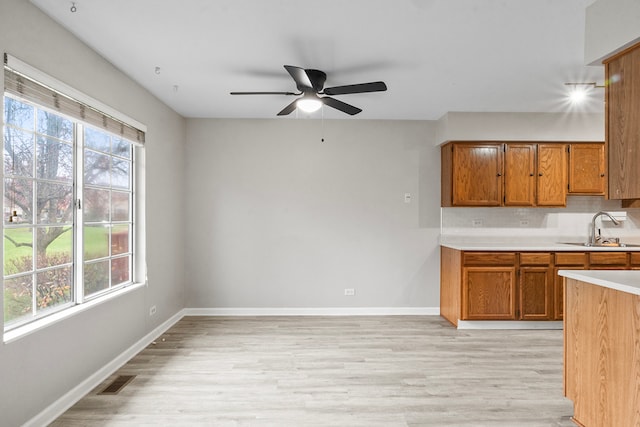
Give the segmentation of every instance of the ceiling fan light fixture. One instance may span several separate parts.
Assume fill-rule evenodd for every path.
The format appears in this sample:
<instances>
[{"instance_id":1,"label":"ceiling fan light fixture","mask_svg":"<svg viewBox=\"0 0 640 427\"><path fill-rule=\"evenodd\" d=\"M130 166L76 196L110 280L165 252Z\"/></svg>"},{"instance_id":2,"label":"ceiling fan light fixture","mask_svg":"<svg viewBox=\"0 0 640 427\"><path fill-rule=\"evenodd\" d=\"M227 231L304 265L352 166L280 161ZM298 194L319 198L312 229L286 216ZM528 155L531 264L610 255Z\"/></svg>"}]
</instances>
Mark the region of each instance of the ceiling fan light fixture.
<instances>
[{"instance_id":1,"label":"ceiling fan light fixture","mask_svg":"<svg viewBox=\"0 0 640 427\"><path fill-rule=\"evenodd\" d=\"M317 97L312 95L310 96L305 96L299 99L296 103L297 108L305 112L310 113L314 112L318 110L322 107L322 101Z\"/></svg>"}]
</instances>

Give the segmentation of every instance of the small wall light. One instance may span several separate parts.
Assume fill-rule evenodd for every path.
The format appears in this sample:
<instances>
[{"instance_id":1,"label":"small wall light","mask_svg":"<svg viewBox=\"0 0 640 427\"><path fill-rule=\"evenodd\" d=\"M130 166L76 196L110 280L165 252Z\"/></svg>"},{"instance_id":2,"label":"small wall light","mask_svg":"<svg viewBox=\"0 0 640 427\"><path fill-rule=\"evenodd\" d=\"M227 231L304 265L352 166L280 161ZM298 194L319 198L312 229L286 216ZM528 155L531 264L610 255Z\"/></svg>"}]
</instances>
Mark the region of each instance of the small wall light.
<instances>
[{"instance_id":1,"label":"small wall light","mask_svg":"<svg viewBox=\"0 0 640 427\"><path fill-rule=\"evenodd\" d=\"M604 88L604 85L599 85L595 82L569 82L567 83L563 83L567 86L572 86L573 88L568 96L571 103L575 104L579 104L584 102L587 98L589 90L595 88Z\"/></svg>"}]
</instances>

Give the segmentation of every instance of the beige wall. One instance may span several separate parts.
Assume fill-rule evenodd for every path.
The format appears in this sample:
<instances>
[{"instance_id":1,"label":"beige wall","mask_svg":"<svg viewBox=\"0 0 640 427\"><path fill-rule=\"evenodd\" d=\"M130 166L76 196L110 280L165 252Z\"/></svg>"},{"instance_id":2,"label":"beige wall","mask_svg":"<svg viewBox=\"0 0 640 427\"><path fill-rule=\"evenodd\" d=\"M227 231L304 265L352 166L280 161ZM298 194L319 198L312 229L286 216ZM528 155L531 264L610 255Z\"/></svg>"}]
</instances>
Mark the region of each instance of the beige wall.
<instances>
[{"instance_id":1,"label":"beige wall","mask_svg":"<svg viewBox=\"0 0 640 427\"><path fill-rule=\"evenodd\" d=\"M600 113L501 113L479 113L451 112L442 117L439 122L437 139L439 143L451 140L495 140L499 141L522 140L561 141L604 141L605 134L604 125L604 115Z\"/></svg>"},{"instance_id":2,"label":"beige wall","mask_svg":"<svg viewBox=\"0 0 640 427\"><path fill-rule=\"evenodd\" d=\"M434 143L433 122L420 121L324 120L259 120L190 119L187 123L187 249L187 307L222 308L290 308L381 307L438 307L439 151ZM344 288L355 288L355 297L344 297ZM412 194L411 204L404 203L404 193Z\"/></svg>"}]
</instances>

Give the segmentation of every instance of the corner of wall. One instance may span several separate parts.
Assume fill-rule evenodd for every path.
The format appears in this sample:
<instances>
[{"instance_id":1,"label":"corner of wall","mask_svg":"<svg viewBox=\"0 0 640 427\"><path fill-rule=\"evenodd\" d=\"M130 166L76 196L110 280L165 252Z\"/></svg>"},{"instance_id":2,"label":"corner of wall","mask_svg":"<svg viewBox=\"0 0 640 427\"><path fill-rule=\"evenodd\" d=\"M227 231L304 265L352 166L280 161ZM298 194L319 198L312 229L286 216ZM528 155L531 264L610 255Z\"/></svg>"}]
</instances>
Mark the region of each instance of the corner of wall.
<instances>
[{"instance_id":1,"label":"corner of wall","mask_svg":"<svg viewBox=\"0 0 640 427\"><path fill-rule=\"evenodd\" d=\"M447 111L441 118L436 121L435 136L435 145L440 145L448 140L448 126L449 114Z\"/></svg>"},{"instance_id":2,"label":"corner of wall","mask_svg":"<svg viewBox=\"0 0 640 427\"><path fill-rule=\"evenodd\" d=\"M601 65L603 60L640 41L640 28L637 24L640 19L640 2L633 0L598 0L586 8L585 17L585 33L584 62L588 65Z\"/></svg>"}]
</instances>

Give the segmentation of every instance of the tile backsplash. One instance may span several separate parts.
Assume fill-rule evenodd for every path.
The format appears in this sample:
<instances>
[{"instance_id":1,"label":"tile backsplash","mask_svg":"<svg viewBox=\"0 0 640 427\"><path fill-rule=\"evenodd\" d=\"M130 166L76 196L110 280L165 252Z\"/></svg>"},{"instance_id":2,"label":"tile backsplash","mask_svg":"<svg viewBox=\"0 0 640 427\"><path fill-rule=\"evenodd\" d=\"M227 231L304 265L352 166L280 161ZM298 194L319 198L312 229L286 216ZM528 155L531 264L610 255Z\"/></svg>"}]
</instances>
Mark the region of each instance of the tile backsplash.
<instances>
[{"instance_id":1,"label":"tile backsplash","mask_svg":"<svg viewBox=\"0 0 640 427\"><path fill-rule=\"evenodd\" d=\"M640 240L640 209L622 209L620 200L606 200L602 197L590 196L568 196L566 208L441 208L441 231L443 235L512 237L517 236L546 237L570 237L587 238L592 217L598 211L626 212L628 218L616 227L611 221L598 219L596 225L601 231L602 235L608 237L623 237L627 240Z\"/></svg>"}]
</instances>

